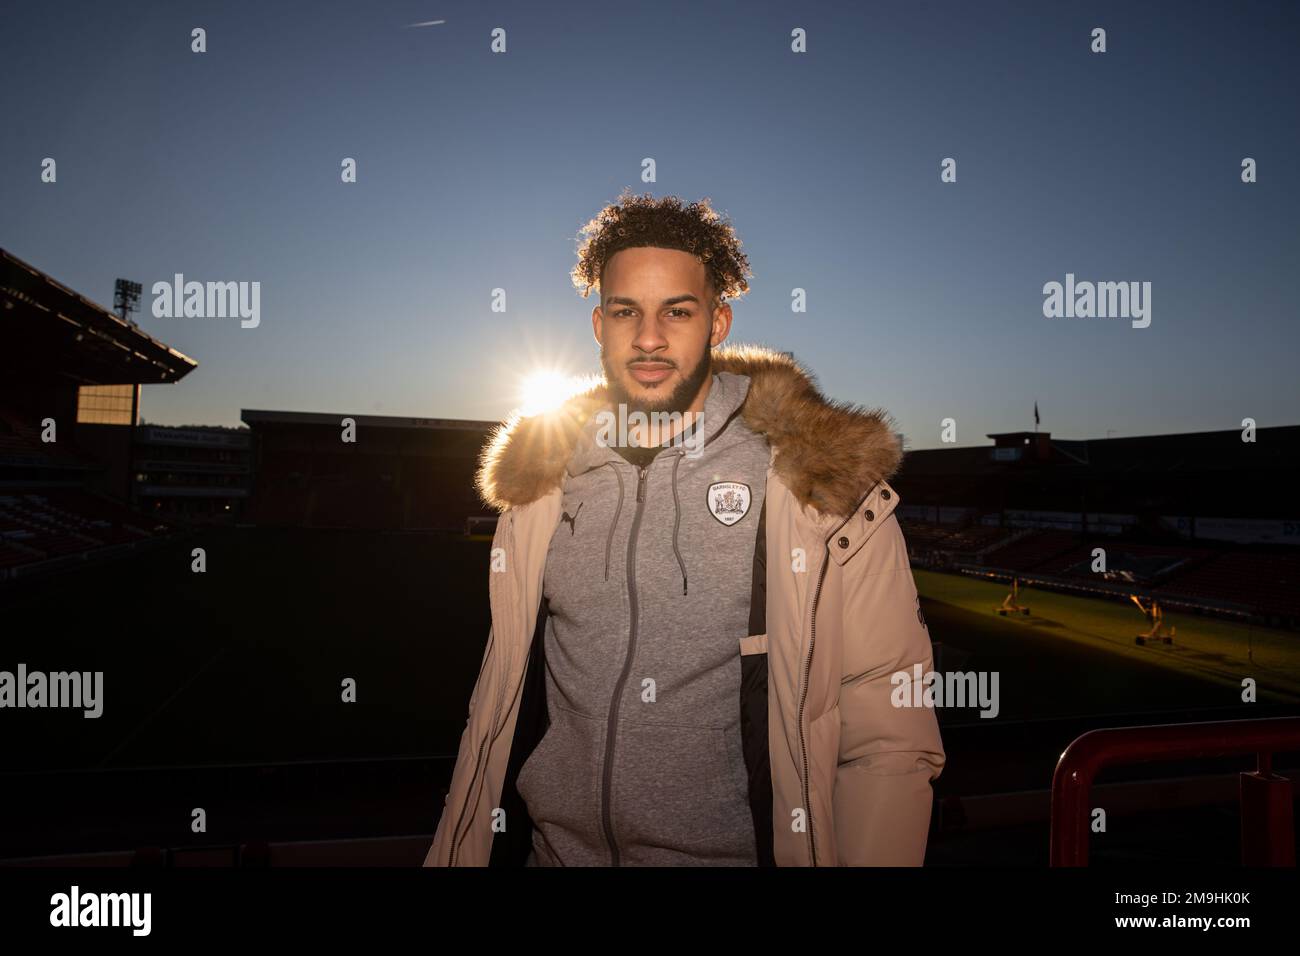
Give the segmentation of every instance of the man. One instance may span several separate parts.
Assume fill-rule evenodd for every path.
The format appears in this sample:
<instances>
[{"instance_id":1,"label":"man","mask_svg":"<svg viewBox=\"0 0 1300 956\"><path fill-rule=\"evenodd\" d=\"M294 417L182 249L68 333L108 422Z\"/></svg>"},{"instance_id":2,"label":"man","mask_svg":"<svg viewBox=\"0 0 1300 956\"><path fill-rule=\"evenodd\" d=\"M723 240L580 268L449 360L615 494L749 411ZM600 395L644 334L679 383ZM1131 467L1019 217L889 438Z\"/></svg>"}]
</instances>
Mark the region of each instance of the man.
<instances>
[{"instance_id":1,"label":"man","mask_svg":"<svg viewBox=\"0 0 1300 956\"><path fill-rule=\"evenodd\" d=\"M602 298L591 314L606 380L550 412L503 423L483 453L478 481L483 498L502 512L495 537L490 582L492 625L445 805L425 865L920 865L924 858L934 781L946 760L933 708L891 704L892 675L932 668L932 652L897 517L898 496L887 481L898 469L902 451L883 412L827 401L788 355L756 347L720 348L733 322L728 299L747 291L747 261L732 230L707 204L625 195L588 224L573 280Z\"/></svg>"}]
</instances>

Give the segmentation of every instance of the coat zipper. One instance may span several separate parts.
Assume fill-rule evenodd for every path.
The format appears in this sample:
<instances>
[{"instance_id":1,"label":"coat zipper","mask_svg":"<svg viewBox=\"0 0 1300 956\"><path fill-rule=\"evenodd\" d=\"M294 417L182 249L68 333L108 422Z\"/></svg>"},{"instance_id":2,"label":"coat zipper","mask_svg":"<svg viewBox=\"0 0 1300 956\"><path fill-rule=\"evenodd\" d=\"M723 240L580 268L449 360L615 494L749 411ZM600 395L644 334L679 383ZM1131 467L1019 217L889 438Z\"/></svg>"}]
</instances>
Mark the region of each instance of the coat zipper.
<instances>
[{"instance_id":1,"label":"coat zipper","mask_svg":"<svg viewBox=\"0 0 1300 956\"><path fill-rule=\"evenodd\" d=\"M637 506L632 525L629 539L627 565L630 618L628 649L623 669L611 699L607 724L607 735L602 795L602 820L611 856L611 866L619 866L619 850L613 833L610 792L612 784L613 753L618 712L623 690L627 680L635 653L638 613L635 574L635 549L641 518L644 510L648 466L638 466Z\"/></svg>"},{"instance_id":2,"label":"coat zipper","mask_svg":"<svg viewBox=\"0 0 1300 956\"><path fill-rule=\"evenodd\" d=\"M457 835L464 820L464 814L474 800L474 785L477 781L483 753L483 749L491 735L489 734L479 744L474 771L470 782L465 803L462 805L460 817L452 834L451 849L448 862L448 867L454 867L454 863L459 847L459 842L463 840L463 834L457 841Z\"/></svg>"},{"instance_id":3,"label":"coat zipper","mask_svg":"<svg viewBox=\"0 0 1300 956\"><path fill-rule=\"evenodd\" d=\"M798 723L803 764L803 789L804 805L807 816L807 829L812 865L817 867L817 858L815 841L813 837L813 825L809 783L809 773L807 751L803 727L804 708L809 686L812 657L815 645L816 612L829 560L829 547L827 546L819 576L811 611L810 645L804 668L803 684L798 712Z\"/></svg>"}]
</instances>

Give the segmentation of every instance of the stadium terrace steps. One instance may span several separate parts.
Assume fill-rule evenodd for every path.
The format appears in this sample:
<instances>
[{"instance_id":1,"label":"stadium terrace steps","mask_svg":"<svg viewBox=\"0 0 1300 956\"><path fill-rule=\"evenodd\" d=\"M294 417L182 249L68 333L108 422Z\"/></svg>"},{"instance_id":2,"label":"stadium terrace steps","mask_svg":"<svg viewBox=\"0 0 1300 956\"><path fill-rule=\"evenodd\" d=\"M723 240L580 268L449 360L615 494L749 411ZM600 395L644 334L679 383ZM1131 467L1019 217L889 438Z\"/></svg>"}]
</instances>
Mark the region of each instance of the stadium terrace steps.
<instances>
[{"instance_id":1,"label":"stadium terrace steps","mask_svg":"<svg viewBox=\"0 0 1300 956\"><path fill-rule=\"evenodd\" d=\"M1020 536L1004 545L986 552L985 559L987 564L1015 571L1033 570L1077 547L1077 537L1073 532L1054 530L1038 530L1029 535Z\"/></svg>"},{"instance_id":2,"label":"stadium terrace steps","mask_svg":"<svg viewBox=\"0 0 1300 956\"><path fill-rule=\"evenodd\" d=\"M0 576L9 576L41 564L71 557L109 550L154 538L171 530L161 525L151 531L139 526L148 524L148 519L112 501L83 490L51 488L32 492L0 494Z\"/></svg>"},{"instance_id":3,"label":"stadium terrace steps","mask_svg":"<svg viewBox=\"0 0 1300 956\"><path fill-rule=\"evenodd\" d=\"M1004 541L996 541L996 534L1008 535L1008 529L973 526L961 529L904 519L901 523L914 565L935 568L935 556L961 555L971 569L1010 575L1040 575L1043 582L1084 582L1122 594L1137 589L1173 603L1288 620L1300 620L1300 555L1281 552L1267 553L1173 543L1149 543L1099 536L1083 543L1076 532L1053 529L1017 530ZM1108 573L1102 577L1092 571L1093 548L1106 549Z\"/></svg>"},{"instance_id":4,"label":"stadium terrace steps","mask_svg":"<svg viewBox=\"0 0 1300 956\"><path fill-rule=\"evenodd\" d=\"M953 528L907 519L900 519L906 542L913 551L922 551L934 548L952 533Z\"/></svg>"},{"instance_id":5,"label":"stadium terrace steps","mask_svg":"<svg viewBox=\"0 0 1300 956\"><path fill-rule=\"evenodd\" d=\"M28 418L0 406L0 460L21 463L39 462L51 466L82 469L99 467L93 458L66 442L42 442L40 430Z\"/></svg>"},{"instance_id":6,"label":"stadium terrace steps","mask_svg":"<svg viewBox=\"0 0 1300 956\"><path fill-rule=\"evenodd\" d=\"M1001 545L1003 540L1016 536L1012 529L974 524L963 527L948 525L938 525L903 518L900 522L903 529L905 539L913 553L934 550L966 554L977 554Z\"/></svg>"},{"instance_id":7,"label":"stadium terrace steps","mask_svg":"<svg viewBox=\"0 0 1300 956\"><path fill-rule=\"evenodd\" d=\"M1076 546L1044 562L1032 569L1040 573L1062 574L1086 578L1092 578L1093 549L1099 547L1106 550L1108 570L1132 570L1138 582L1147 583L1164 579L1195 562L1213 557L1216 552L1205 549L1188 548L1177 545L1152 545L1131 543L1116 539L1098 538L1090 542Z\"/></svg>"},{"instance_id":8,"label":"stadium terrace steps","mask_svg":"<svg viewBox=\"0 0 1300 956\"><path fill-rule=\"evenodd\" d=\"M1300 556L1238 552L1227 552L1218 555L1178 575L1167 583L1155 589L1155 594L1183 597L1215 597L1290 616L1300 616Z\"/></svg>"}]
</instances>

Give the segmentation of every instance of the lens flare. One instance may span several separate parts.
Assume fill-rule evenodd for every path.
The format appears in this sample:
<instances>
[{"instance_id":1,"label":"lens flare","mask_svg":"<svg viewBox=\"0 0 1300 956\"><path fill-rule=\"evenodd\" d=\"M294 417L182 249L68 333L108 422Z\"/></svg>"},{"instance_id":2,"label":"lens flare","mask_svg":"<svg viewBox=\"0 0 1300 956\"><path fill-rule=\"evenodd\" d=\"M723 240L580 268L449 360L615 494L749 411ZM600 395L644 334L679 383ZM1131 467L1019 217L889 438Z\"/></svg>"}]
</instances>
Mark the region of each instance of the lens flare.
<instances>
[{"instance_id":1,"label":"lens flare","mask_svg":"<svg viewBox=\"0 0 1300 956\"><path fill-rule=\"evenodd\" d=\"M521 402L520 413L525 416L539 415L554 410L582 387L582 382L579 378L549 369L539 369L528 375L522 383L520 395Z\"/></svg>"}]
</instances>

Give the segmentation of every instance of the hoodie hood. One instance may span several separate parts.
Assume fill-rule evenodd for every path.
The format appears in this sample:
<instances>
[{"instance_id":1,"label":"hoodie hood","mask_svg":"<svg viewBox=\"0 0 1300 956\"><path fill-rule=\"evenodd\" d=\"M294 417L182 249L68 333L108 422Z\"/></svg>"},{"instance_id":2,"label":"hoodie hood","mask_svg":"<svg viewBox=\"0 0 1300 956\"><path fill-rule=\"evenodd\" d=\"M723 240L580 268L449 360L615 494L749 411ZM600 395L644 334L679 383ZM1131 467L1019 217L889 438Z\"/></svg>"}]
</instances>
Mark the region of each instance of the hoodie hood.
<instances>
[{"instance_id":1,"label":"hoodie hood","mask_svg":"<svg viewBox=\"0 0 1300 956\"><path fill-rule=\"evenodd\" d=\"M701 449L724 432L733 415L744 402L750 382L746 376L728 371L722 371L715 367L712 371L712 380L702 414L691 423L689 443L681 447ZM574 476L610 461L624 461L615 450L597 440L602 431L602 417L594 411L587 421L581 426L575 446L567 465L567 474ZM663 448L678 447L670 441ZM615 411L607 406L602 410Z\"/></svg>"},{"instance_id":2,"label":"hoodie hood","mask_svg":"<svg viewBox=\"0 0 1300 956\"><path fill-rule=\"evenodd\" d=\"M717 399L731 397L740 402L739 412L750 429L765 437L773 451L772 468L800 503L828 515L846 518L875 483L893 477L902 461L902 450L887 412L824 398L811 374L785 353L755 345L733 345L713 350L714 390L722 380L726 389ZM594 415L612 401L605 381L572 396L557 409L529 417L515 415L497 427L481 453L476 485L485 503L500 511L528 504L561 487L571 462L600 463L589 455L616 454L594 443ZM721 429L707 403L701 428ZM724 373L749 379L746 391L740 379L729 383Z\"/></svg>"}]
</instances>

